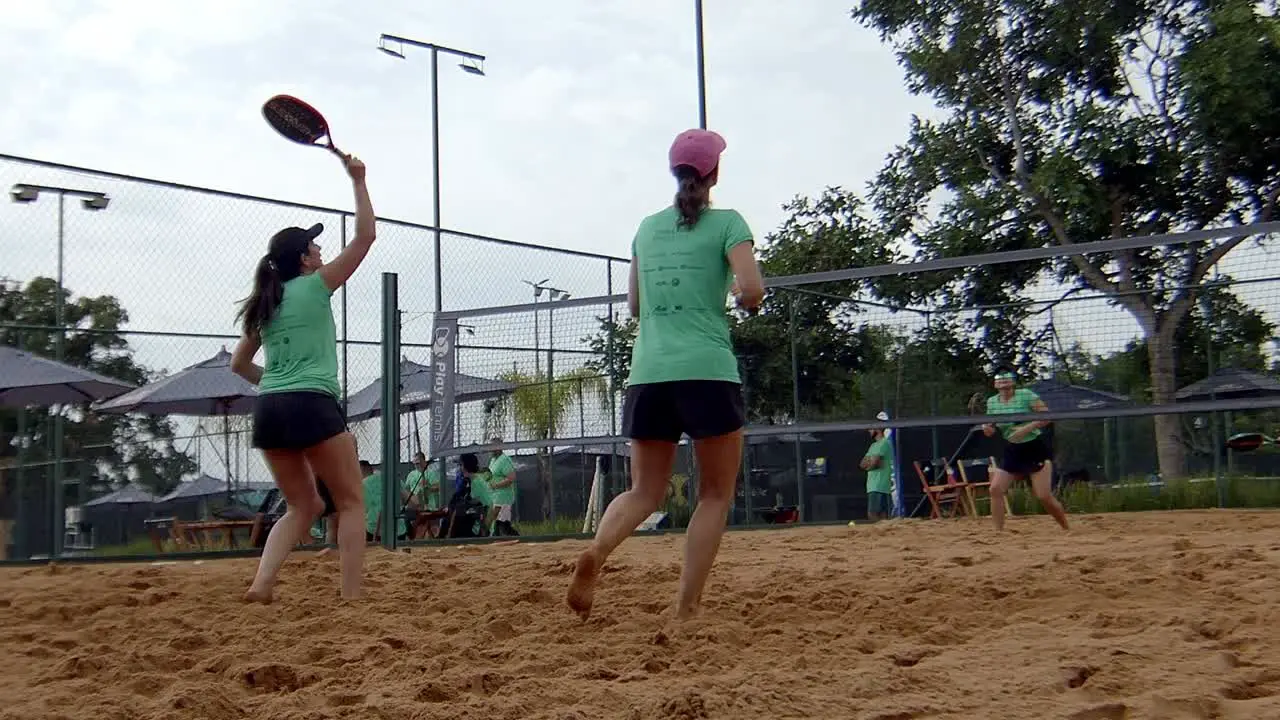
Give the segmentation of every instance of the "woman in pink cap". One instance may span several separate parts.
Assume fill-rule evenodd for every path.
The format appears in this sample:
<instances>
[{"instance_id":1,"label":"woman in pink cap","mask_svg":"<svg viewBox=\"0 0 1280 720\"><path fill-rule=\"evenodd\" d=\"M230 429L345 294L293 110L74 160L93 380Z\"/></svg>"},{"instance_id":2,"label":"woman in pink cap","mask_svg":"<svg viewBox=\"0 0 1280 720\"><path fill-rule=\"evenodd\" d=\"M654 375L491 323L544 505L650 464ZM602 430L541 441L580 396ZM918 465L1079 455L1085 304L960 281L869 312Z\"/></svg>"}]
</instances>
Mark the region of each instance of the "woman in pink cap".
<instances>
[{"instance_id":1,"label":"woman in pink cap","mask_svg":"<svg viewBox=\"0 0 1280 720\"><path fill-rule=\"evenodd\" d=\"M680 620L694 615L719 546L733 498L742 452L745 413L737 361L732 347L726 311L726 298L731 289L740 308L756 309L764 297L763 278L754 257L752 232L737 210L710 208L710 190L718 182L719 158L727 144L719 134L704 130L687 130L677 137L669 150L669 166L679 184L673 204L643 219L633 239L628 298L630 313L640 319L624 408L623 432L631 441L633 487L610 502L592 545L579 555L567 596L568 605L585 618L591 611L595 583L608 555L665 501L678 441L683 433L693 440L699 471L697 506L687 529L686 553L676 610Z\"/></svg>"}]
</instances>

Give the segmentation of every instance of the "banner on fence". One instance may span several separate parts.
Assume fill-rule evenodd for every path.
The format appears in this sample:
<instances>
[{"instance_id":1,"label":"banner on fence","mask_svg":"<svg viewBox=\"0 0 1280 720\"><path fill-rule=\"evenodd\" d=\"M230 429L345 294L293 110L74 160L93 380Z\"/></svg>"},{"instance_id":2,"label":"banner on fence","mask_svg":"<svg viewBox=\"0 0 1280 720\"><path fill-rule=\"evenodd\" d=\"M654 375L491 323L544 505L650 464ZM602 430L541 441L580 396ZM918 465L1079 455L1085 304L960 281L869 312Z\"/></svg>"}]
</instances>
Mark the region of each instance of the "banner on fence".
<instances>
[{"instance_id":1,"label":"banner on fence","mask_svg":"<svg viewBox=\"0 0 1280 720\"><path fill-rule=\"evenodd\" d=\"M431 432L431 457L440 457L440 453L455 448L454 435L455 383L457 320L451 318L436 318L433 329L431 352L431 405L430 410Z\"/></svg>"}]
</instances>

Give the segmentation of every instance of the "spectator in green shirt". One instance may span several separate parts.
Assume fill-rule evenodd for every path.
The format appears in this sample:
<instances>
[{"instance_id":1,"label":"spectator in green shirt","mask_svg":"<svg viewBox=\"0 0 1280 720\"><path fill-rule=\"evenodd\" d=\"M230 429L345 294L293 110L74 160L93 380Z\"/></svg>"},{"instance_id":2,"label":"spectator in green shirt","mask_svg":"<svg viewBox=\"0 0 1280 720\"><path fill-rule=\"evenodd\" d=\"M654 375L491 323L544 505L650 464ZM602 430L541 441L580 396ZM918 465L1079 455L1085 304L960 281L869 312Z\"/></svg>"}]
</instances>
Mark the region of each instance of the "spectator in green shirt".
<instances>
[{"instance_id":1,"label":"spectator in green shirt","mask_svg":"<svg viewBox=\"0 0 1280 720\"><path fill-rule=\"evenodd\" d=\"M360 461L361 470L364 475L363 488L365 511L366 537L367 543L373 541L379 537L382 517L384 511L383 494L383 476L375 470L372 464L367 461ZM404 536L406 528L403 518L398 518L397 535Z\"/></svg>"},{"instance_id":2,"label":"spectator in green shirt","mask_svg":"<svg viewBox=\"0 0 1280 720\"><path fill-rule=\"evenodd\" d=\"M486 524L491 534L517 535L513 525L513 513L516 500L516 470L513 460L499 448L493 452L489 467L490 475L489 482L492 504L489 510ZM492 437L490 443L502 443L501 437Z\"/></svg>"},{"instance_id":3,"label":"spectator in green shirt","mask_svg":"<svg viewBox=\"0 0 1280 720\"><path fill-rule=\"evenodd\" d=\"M860 462L860 468L867 472L866 488L867 498L867 518L873 521L888 517L890 512L893 484L893 454L891 442L883 429L875 428L869 430L872 440L871 446Z\"/></svg>"}]
</instances>

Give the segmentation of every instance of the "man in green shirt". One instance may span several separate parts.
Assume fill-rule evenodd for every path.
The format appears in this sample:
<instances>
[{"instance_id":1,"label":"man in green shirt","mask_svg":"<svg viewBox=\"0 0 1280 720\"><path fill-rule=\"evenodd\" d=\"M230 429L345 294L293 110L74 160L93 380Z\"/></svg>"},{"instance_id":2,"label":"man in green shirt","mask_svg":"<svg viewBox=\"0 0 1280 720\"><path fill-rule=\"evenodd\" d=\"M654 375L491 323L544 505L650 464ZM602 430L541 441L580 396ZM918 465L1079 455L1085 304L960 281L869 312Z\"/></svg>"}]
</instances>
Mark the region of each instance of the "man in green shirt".
<instances>
[{"instance_id":1,"label":"man in green shirt","mask_svg":"<svg viewBox=\"0 0 1280 720\"><path fill-rule=\"evenodd\" d=\"M500 449L494 450L489 465L490 476L489 483L490 495L492 504L487 521L487 528L494 534L517 535L513 525L513 512L516 499L516 469L511 458ZM502 439L496 436L490 439L490 443L501 443Z\"/></svg>"},{"instance_id":2,"label":"man in green shirt","mask_svg":"<svg viewBox=\"0 0 1280 720\"><path fill-rule=\"evenodd\" d=\"M872 441L870 447L860 462L860 468L867 472L866 488L867 498L867 518L872 521L888 517L890 512L893 484L893 450L889 439L883 429L876 428L869 430Z\"/></svg>"},{"instance_id":3,"label":"man in green shirt","mask_svg":"<svg viewBox=\"0 0 1280 720\"><path fill-rule=\"evenodd\" d=\"M404 485L406 490L410 495L415 496L419 504L415 506L425 506L427 510L436 510L440 508L440 474L437 463L428 460L423 452L418 452L414 455L413 468L406 476Z\"/></svg>"},{"instance_id":4,"label":"man in green shirt","mask_svg":"<svg viewBox=\"0 0 1280 720\"><path fill-rule=\"evenodd\" d=\"M383 500L383 478L381 473L376 471L371 463L361 459L360 463L362 474L364 474L363 489L365 512L366 542L373 542L379 535L382 515L385 510ZM397 524L397 534L403 536L406 532L406 526L403 518L399 518ZM394 507L390 512L397 512Z\"/></svg>"}]
</instances>

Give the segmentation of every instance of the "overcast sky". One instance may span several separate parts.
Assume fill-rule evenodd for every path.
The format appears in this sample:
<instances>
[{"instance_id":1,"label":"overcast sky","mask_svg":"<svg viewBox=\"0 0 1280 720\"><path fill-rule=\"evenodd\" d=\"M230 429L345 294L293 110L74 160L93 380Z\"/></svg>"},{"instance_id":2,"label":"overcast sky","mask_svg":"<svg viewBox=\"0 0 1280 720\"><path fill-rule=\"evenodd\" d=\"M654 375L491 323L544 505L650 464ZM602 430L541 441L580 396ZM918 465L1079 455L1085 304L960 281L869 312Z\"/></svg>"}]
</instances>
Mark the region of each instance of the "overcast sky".
<instances>
[{"instance_id":1,"label":"overcast sky","mask_svg":"<svg viewBox=\"0 0 1280 720\"><path fill-rule=\"evenodd\" d=\"M464 73L446 56L439 65L443 226L532 243L624 256L638 220L669 202L673 183L663 163L673 135L698 123L693 0L548 0L541 2L390 0L359 4L336 0L220 0L211 4L150 0L0 0L0 152L81 166L326 206L351 207L349 186L331 155L283 141L260 117L260 104L275 92L297 94L326 113L339 146L364 158L378 215L431 224L429 56L418 50L401 62L376 51L378 34L387 32L485 54L485 78ZM850 0L706 0L705 29L709 125L728 139L716 202L740 209L761 237L782 220L780 205L796 194L816 194L829 184L862 190L916 112L929 112L929 101L908 96L891 52L849 18ZM2 183L40 182L109 191L114 201L107 213L67 212L66 279L77 293L112 293L122 298L137 329L225 333L270 230L327 219L326 251L339 243L331 218L0 163ZM545 279L578 295L604 293L604 263L462 243L446 247L446 307L530 300L522 279ZM417 312L431 309L429 235L387 231L351 290L352 335L376 340L379 272L400 271L402 308ZM21 279L55 273L54 203L0 204L0 274ZM143 360L175 370L215 352L221 341L135 339ZM376 374L376 351L370 348L351 364Z\"/></svg>"},{"instance_id":2,"label":"overcast sky","mask_svg":"<svg viewBox=\"0 0 1280 720\"><path fill-rule=\"evenodd\" d=\"M304 202L350 206L348 190L331 156L282 141L260 118L260 103L275 92L297 93L327 114L339 145L365 158L379 215L431 223L429 60L422 50L400 62L374 50L379 32L398 34L487 54L484 78L464 73L447 56L440 59L443 225L533 243L622 255L639 218L668 201L672 184L663 162L673 135L698 123L692 0L551 0L539 3L386 0L360 5L334 0L192 3L151 0L1 0L0 55L6 70L0 82L0 131L4 152ZM767 0L709 0L705 7L709 124L729 139L717 203L741 209L761 235L780 221L780 204L797 193L816 193L829 183L861 188L905 131L911 112L927 110L928 102L907 96L891 53L848 17L850 0L780 3Z\"/></svg>"}]
</instances>

